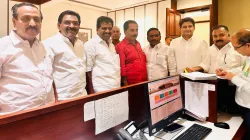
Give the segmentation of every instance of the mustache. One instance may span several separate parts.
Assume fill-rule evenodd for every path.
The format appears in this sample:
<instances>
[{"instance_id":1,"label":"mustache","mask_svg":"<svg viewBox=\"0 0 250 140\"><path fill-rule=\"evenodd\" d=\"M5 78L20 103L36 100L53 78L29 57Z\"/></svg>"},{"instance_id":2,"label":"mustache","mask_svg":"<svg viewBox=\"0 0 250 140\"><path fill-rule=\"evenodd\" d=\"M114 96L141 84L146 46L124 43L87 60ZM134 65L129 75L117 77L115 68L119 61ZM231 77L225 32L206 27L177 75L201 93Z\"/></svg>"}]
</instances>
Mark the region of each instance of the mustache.
<instances>
[{"instance_id":1,"label":"mustache","mask_svg":"<svg viewBox=\"0 0 250 140\"><path fill-rule=\"evenodd\" d=\"M221 42L225 42L222 40L217 40L216 43Z\"/></svg>"},{"instance_id":2,"label":"mustache","mask_svg":"<svg viewBox=\"0 0 250 140\"><path fill-rule=\"evenodd\" d=\"M38 28L35 26L30 26L25 29L27 30L31 29L32 30L36 30L37 32Z\"/></svg>"},{"instance_id":3,"label":"mustache","mask_svg":"<svg viewBox=\"0 0 250 140\"><path fill-rule=\"evenodd\" d=\"M139 35L135 34L133 35L131 36L133 37L137 37Z\"/></svg>"},{"instance_id":4,"label":"mustache","mask_svg":"<svg viewBox=\"0 0 250 140\"><path fill-rule=\"evenodd\" d=\"M111 33L103 33L104 36L106 34L111 35Z\"/></svg>"},{"instance_id":5,"label":"mustache","mask_svg":"<svg viewBox=\"0 0 250 140\"><path fill-rule=\"evenodd\" d=\"M76 28L72 28L68 27L67 29L66 27L66 32L71 31L69 30L76 32L78 30Z\"/></svg>"}]
</instances>

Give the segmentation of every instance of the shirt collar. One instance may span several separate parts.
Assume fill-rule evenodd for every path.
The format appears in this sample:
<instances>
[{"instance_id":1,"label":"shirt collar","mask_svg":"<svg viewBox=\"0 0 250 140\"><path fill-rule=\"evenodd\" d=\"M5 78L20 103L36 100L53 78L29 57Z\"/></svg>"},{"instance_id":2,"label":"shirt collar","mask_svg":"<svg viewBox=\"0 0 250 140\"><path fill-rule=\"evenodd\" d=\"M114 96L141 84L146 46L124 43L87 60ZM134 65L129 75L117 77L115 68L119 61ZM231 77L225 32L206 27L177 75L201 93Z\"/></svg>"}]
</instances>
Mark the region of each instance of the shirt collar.
<instances>
[{"instance_id":1,"label":"shirt collar","mask_svg":"<svg viewBox=\"0 0 250 140\"><path fill-rule=\"evenodd\" d=\"M213 45L217 50L221 51L225 50L229 48L232 48L232 45L230 41L229 43L225 45L219 50L217 46L214 44Z\"/></svg>"},{"instance_id":2,"label":"shirt collar","mask_svg":"<svg viewBox=\"0 0 250 140\"><path fill-rule=\"evenodd\" d=\"M24 43L29 41L26 40L24 40L18 35L17 35L15 31L17 30L11 30L10 35L9 36L14 46L15 46L20 43ZM39 41L36 37L35 39L35 43L34 41L33 45Z\"/></svg>"},{"instance_id":3,"label":"shirt collar","mask_svg":"<svg viewBox=\"0 0 250 140\"><path fill-rule=\"evenodd\" d=\"M126 45L131 44L133 43L129 42L128 38L127 40L125 36L123 40ZM135 43L137 44L138 42L136 39Z\"/></svg>"},{"instance_id":4,"label":"shirt collar","mask_svg":"<svg viewBox=\"0 0 250 140\"><path fill-rule=\"evenodd\" d=\"M149 47L153 49L154 48L157 49L161 47L161 43L156 44L153 48L150 46L150 45L149 43Z\"/></svg>"},{"instance_id":5,"label":"shirt collar","mask_svg":"<svg viewBox=\"0 0 250 140\"><path fill-rule=\"evenodd\" d=\"M63 35L59 32L58 31L57 36L61 39L66 43L69 44L73 45L72 44L68 38ZM78 39L77 36L74 42L74 46L75 45Z\"/></svg>"},{"instance_id":6,"label":"shirt collar","mask_svg":"<svg viewBox=\"0 0 250 140\"><path fill-rule=\"evenodd\" d=\"M95 40L100 43L103 42L107 43L105 42L107 41L105 41L101 38L100 37L98 34L95 36ZM108 42L109 44L111 41L111 39L109 39Z\"/></svg>"},{"instance_id":7,"label":"shirt collar","mask_svg":"<svg viewBox=\"0 0 250 140\"><path fill-rule=\"evenodd\" d=\"M192 37L187 40L185 40L181 35L181 40L183 41L190 42L188 41L192 41L193 37L193 34Z\"/></svg>"}]
</instances>

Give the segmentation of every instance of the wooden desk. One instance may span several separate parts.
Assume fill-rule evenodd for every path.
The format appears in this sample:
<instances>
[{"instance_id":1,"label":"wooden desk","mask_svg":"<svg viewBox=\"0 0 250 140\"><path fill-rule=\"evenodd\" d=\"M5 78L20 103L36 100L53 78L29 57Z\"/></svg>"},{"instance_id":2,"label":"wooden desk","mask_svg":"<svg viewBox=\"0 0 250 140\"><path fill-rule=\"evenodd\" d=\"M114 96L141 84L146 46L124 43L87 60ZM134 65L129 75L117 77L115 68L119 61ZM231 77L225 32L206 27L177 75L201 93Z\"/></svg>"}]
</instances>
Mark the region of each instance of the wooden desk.
<instances>
[{"instance_id":1,"label":"wooden desk","mask_svg":"<svg viewBox=\"0 0 250 140\"><path fill-rule=\"evenodd\" d=\"M118 130L126 125L129 121L127 121L104 132L95 136L95 121L91 120L86 122L83 121L83 106L85 103L103 98L128 90L129 94L129 120L133 120L138 124L146 119L146 103L144 99L145 95L145 88L147 82L143 83L137 84L124 87L110 91L93 94L83 97L71 100L58 102L52 105L45 106L38 108L26 111L22 111L9 115L0 116L0 136L1 140L23 140L30 139L34 140L38 139L53 140L97 140L112 139L116 137L115 135ZM216 102L209 104L209 108L212 105L216 107ZM214 92L213 95L217 95ZM212 112L214 112L213 107Z\"/></svg>"},{"instance_id":2,"label":"wooden desk","mask_svg":"<svg viewBox=\"0 0 250 140\"><path fill-rule=\"evenodd\" d=\"M128 123L128 121L121 124L102 133L98 135L95 135L95 124L94 119L86 122L83 121L83 107L84 103L102 98L122 92L128 90L129 94L129 120L133 120L137 123L141 122L146 118L145 113L145 100L139 100L144 97L144 86L147 84L141 83L106 92L99 93L72 100L58 102L53 105L49 106L45 106L31 110L27 111L22 111L14 114L2 116L0 118L0 136L1 140L24 140L28 139L37 140L35 139L54 140L56 139L61 140L103 140L110 139L114 138L117 131Z\"/></svg>"}]
</instances>

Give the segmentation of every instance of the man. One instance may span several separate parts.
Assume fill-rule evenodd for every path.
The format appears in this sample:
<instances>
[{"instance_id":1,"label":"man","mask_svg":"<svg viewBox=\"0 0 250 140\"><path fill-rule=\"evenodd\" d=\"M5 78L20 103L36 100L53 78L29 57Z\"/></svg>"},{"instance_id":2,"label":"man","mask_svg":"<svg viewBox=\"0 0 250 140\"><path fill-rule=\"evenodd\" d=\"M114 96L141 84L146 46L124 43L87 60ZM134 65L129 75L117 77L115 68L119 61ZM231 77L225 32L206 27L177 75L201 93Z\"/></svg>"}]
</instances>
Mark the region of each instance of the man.
<instances>
[{"instance_id":1,"label":"man","mask_svg":"<svg viewBox=\"0 0 250 140\"><path fill-rule=\"evenodd\" d=\"M21 3L15 4L12 8L13 16L12 21L14 25L15 29L11 31L9 36L4 37L0 39L0 67L1 71L0 76L0 115L11 113L22 110L33 108L55 102L52 84L53 80L52 73L52 66L50 57L42 44L36 37L40 33L42 20L43 19L42 14L37 7L31 4L27 3Z\"/></svg>"},{"instance_id":2,"label":"man","mask_svg":"<svg viewBox=\"0 0 250 140\"><path fill-rule=\"evenodd\" d=\"M232 46L230 42L230 36L229 31L227 26L223 25L216 25L212 30L212 35L214 44L209 48L209 53L207 57L199 66L190 68L187 68L188 72L198 71L202 71L210 73L215 73L216 68L230 69L236 67L238 67L242 65L244 60L244 57L235 51Z\"/></svg>"},{"instance_id":3,"label":"man","mask_svg":"<svg viewBox=\"0 0 250 140\"><path fill-rule=\"evenodd\" d=\"M147 32L147 39L149 43L149 45L144 48L144 51L146 55L147 61L147 68L148 80L154 80L166 77L168 76L168 71L170 74L171 75L175 75L177 74L176 67L176 61L174 52L173 48L167 47L161 43L160 44L161 36L160 31L156 28L150 28Z\"/></svg>"},{"instance_id":4,"label":"man","mask_svg":"<svg viewBox=\"0 0 250 140\"><path fill-rule=\"evenodd\" d=\"M173 47L175 51L176 60L177 64L177 69L178 73L182 73L186 67L193 67L198 65L207 57L208 53L208 47L207 43L203 40L201 40L193 36L193 33L195 29L195 23L193 19L188 17L181 19L181 21L179 23L180 28L181 32L181 37L179 37L175 39L173 39L170 45L170 47Z\"/></svg>"},{"instance_id":5,"label":"man","mask_svg":"<svg viewBox=\"0 0 250 140\"><path fill-rule=\"evenodd\" d=\"M170 46L170 44L173 39L172 37L166 37L165 40L165 44L168 46Z\"/></svg>"},{"instance_id":6,"label":"man","mask_svg":"<svg viewBox=\"0 0 250 140\"><path fill-rule=\"evenodd\" d=\"M146 60L146 57L144 52L142 51L140 43L136 40L138 33L138 25L135 21L131 20L129 20L124 23L124 28L125 38L116 46L116 50L120 57L122 83L124 86L129 84L133 84L145 81L147 80Z\"/></svg>"},{"instance_id":7,"label":"man","mask_svg":"<svg viewBox=\"0 0 250 140\"><path fill-rule=\"evenodd\" d=\"M250 135L250 88L249 90L250 84L250 29L242 29L233 34L233 35L231 39L232 45L236 51L244 56L248 57L247 58L241 68L235 68L228 71L222 69L218 69L216 70L216 74L221 77L232 81L232 83L236 85L237 87L235 98L236 103L240 106L240 109L242 113L244 121L247 131L244 136L242 140L249 140L250 138L249 133Z\"/></svg>"},{"instance_id":8,"label":"man","mask_svg":"<svg viewBox=\"0 0 250 140\"><path fill-rule=\"evenodd\" d=\"M65 100L86 95L87 93L85 88L86 84L86 57L84 52L84 48L83 44L76 36L79 30L81 21L79 14L75 12L70 10L66 10L59 15L58 19L57 28L60 30L57 34L51 37L44 41L45 46L51 49L53 53L52 52L53 58L53 75L57 93L58 95L58 100Z\"/></svg>"},{"instance_id":9,"label":"man","mask_svg":"<svg viewBox=\"0 0 250 140\"><path fill-rule=\"evenodd\" d=\"M121 35L120 30L121 29L117 26L114 26L112 30L111 39L112 37L112 42L114 45L115 46L121 41L119 40Z\"/></svg>"},{"instance_id":10,"label":"man","mask_svg":"<svg viewBox=\"0 0 250 140\"><path fill-rule=\"evenodd\" d=\"M102 16L97 19L97 36L85 43L84 45L87 58L87 80L89 92L92 93L108 90L120 87L120 67L119 56L115 51L115 47L112 43L110 39L113 25L113 20L108 17Z\"/></svg>"}]
</instances>

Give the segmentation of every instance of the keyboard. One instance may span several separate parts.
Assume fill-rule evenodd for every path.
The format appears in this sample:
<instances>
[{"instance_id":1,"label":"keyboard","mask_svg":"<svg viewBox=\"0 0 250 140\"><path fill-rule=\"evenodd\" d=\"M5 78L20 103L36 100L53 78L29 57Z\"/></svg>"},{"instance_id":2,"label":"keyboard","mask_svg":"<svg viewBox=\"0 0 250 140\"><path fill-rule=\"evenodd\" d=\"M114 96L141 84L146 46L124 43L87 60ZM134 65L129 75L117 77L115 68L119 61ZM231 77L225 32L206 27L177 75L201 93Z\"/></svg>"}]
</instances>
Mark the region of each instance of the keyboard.
<instances>
[{"instance_id":1,"label":"keyboard","mask_svg":"<svg viewBox=\"0 0 250 140\"><path fill-rule=\"evenodd\" d=\"M191 127L186 130L180 135L174 140L202 140L213 130L210 128L208 128L197 124L193 124Z\"/></svg>"}]
</instances>

